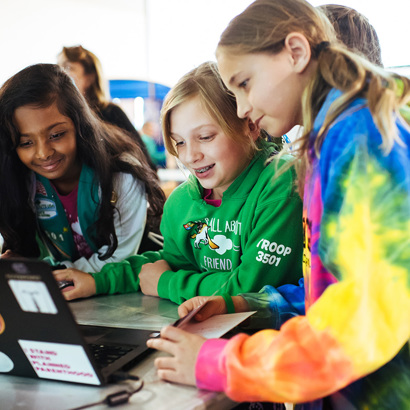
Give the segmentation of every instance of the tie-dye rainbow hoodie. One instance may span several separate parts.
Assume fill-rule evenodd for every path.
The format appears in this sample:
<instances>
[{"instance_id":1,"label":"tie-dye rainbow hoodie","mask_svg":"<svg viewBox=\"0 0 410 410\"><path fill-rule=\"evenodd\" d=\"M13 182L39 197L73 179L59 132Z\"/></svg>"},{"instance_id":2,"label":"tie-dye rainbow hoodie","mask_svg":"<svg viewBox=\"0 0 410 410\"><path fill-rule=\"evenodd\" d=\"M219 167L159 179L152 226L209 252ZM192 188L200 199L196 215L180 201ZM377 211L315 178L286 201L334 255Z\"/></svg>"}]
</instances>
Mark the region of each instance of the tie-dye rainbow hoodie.
<instances>
[{"instance_id":1,"label":"tie-dye rainbow hoodie","mask_svg":"<svg viewBox=\"0 0 410 410\"><path fill-rule=\"evenodd\" d=\"M306 181L304 201L304 218L305 240L304 264L306 315L291 318L279 330L263 330L251 336L240 334L230 340L210 339L202 345L196 365L197 387L224 392L235 401L262 401L304 403L297 408L376 409L410 409L410 401L410 130L400 117L396 122L399 138L388 155L384 155L381 146L382 140L364 99L357 99L328 129L319 158L311 151L312 167ZM312 144L332 102L342 94L332 89L319 113L312 134Z\"/></svg>"}]
</instances>

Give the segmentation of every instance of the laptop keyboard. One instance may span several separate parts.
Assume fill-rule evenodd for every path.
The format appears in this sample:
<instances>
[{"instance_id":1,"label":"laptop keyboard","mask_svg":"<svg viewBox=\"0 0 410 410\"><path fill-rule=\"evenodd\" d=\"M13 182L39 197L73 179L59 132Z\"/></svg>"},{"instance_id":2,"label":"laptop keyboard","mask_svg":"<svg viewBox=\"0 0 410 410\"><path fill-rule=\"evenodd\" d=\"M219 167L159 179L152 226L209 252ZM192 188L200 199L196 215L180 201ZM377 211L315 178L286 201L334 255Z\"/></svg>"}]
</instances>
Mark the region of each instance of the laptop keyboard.
<instances>
[{"instance_id":1,"label":"laptop keyboard","mask_svg":"<svg viewBox=\"0 0 410 410\"><path fill-rule=\"evenodd\" d=\"M132 350L134 348L127 346L112 345L100 344L89 344L90 349L93 355L96 362L103 368L111 364Z\"/></svg>"}]
</instances>

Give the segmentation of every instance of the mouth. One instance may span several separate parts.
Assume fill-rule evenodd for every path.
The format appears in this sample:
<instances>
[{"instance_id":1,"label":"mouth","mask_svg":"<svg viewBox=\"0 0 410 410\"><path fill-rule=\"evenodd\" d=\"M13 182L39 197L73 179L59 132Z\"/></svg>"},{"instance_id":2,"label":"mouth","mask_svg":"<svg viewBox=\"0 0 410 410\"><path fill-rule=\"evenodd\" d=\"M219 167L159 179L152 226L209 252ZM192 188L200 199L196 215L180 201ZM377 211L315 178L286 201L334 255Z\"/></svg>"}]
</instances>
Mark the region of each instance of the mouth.
<instances>
[{"instance_id":1,"label":"mouth","mask_svg":"<svg viewBox=\"0 0 410 410\"><path fill-rule=\"evenodd\" d=\"M45 163L37 164L37 166L45 171L49 171L47 172L54 171L59 166L62 161L62 159L58 159L58 160L49 161Z\"/></svg>"},{"instance_id":2,"label":"mouth","mask_svg":"<svg viewBox=\"0 0 410 410\"><path fill-rule=\"evenodd\" d=\"M263 115L260 117L255 121L254 122L255 126L257 127L259 126L260 128L260 125L259 125L261 121L264 117L264 115Z\"/></svg>"},{"instance_id":3,"label":"mouth","mask_svg":"<svg viewBox=\"0 0 410 410\"><path fill-rule=\"evenodd\" d=\"M198 174L203 174L211 169L216 165L214 164L207 166L202 168L194 169L195 173Z\"/></svg>"}]
</instances>

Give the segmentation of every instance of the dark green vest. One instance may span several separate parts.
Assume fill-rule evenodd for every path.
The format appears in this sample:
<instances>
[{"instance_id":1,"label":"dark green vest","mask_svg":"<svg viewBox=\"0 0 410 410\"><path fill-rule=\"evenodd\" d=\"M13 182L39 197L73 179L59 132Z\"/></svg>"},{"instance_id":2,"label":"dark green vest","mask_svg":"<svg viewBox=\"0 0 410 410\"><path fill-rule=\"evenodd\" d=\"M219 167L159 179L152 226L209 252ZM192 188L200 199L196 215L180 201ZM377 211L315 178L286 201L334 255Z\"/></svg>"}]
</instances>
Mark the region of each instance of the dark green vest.
<instances>
[{"instance_id":1,"label":"dark green vest","mask_svg":"<svg viewBox=\"0 0 410 410\"><path fill-rule=\"evenodd\" d=\"M42 235L46 240L48 246L55 259L59 261L68 260L73 261L78 257L73 237L71 228L67 219L65 211L59 199L57 194L48 179L40 175L36 174L37 184L35 199L35 206L38 224ZM98 193L98 185L94 179L94 174L91 169L83 165L79 181L78 190L77 207L78 217L82 233L87 243L94 253L99 249L91 238L92 228L90 228L98 218L98 212L100 199Z\"/></svg>"}]
</instances>

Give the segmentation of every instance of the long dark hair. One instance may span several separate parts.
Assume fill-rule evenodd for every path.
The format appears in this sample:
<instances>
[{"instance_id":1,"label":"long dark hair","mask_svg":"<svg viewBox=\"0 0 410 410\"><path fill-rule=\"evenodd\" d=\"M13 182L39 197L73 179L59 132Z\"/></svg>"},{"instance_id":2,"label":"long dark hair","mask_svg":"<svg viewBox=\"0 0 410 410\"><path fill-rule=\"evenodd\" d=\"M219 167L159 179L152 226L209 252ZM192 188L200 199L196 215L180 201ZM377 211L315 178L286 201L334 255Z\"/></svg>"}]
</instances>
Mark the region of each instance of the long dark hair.
<instances>
[{"instance_id":1,"label":"long dark hair","mask_svg":"<svg viewBox=\"0 0 410 410\"><path fill-rule=\"evenodd\" d=\"M9 249L24 256L38 256L39 251L36 241L36 218L34 209L30 201L31 193L29 193L31 173L21 162L16 153L16 148L19 144L20 134L13 120L15 110L22 106L29 105L40 108L46 108L55 102L61 114L71 119L76 129L77 153L79 161L93 170L101 189L101 200L99 206L99 215L94 227L95 234L93 239L98 247L108 244L108 251L99 258L104 260L110 257L119 245L114 226L114 214L115 204L111 202L113 190L113 175L118 172L128 173L144 183L148 202L147 229L158 233L165 197L158 183L157 175L149 166L141 150L129 136L116 127L112 127L99 120L92 111L84 98L79 92L71 79L59 66L51 64L37 64L24 69L6 81L0 90L0 175L3 181L0 185L0 232L4 239L5 249Z\"/></svg>"}]
</instances>

